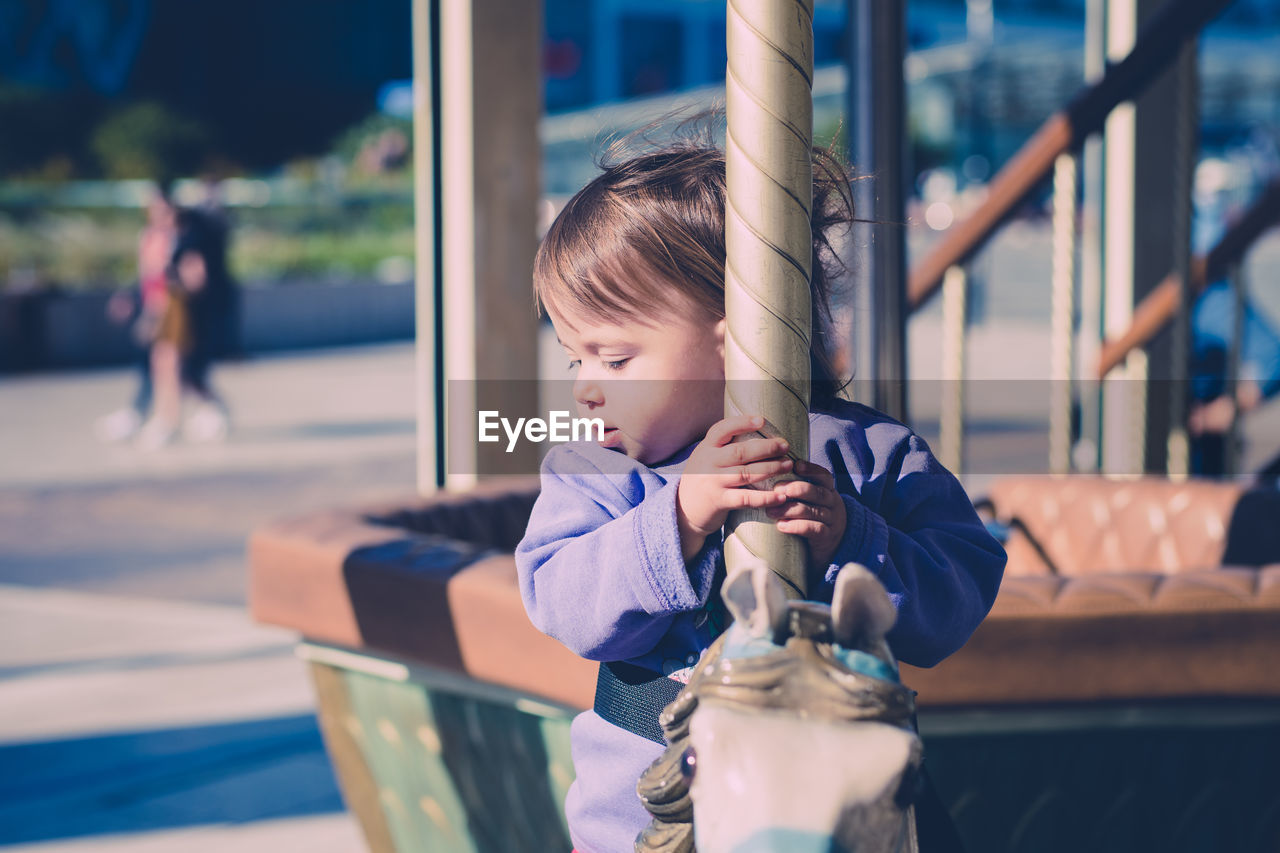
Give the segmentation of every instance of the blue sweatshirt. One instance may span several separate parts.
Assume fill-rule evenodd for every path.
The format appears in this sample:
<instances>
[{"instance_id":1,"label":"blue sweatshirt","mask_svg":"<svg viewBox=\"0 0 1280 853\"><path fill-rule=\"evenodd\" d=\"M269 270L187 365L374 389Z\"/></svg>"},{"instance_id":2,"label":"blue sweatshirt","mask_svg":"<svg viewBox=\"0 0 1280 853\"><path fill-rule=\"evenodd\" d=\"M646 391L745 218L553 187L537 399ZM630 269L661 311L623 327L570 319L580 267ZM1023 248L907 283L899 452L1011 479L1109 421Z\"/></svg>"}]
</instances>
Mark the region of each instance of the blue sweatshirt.
<instances>
[{"instance_id":1,"label":"blue sweatshirt","mask_svg":"<svg viewBox=\"0 0 1280 853\"><path fill-rule=\"evenodd\" d=\"M693 665L716 631L706 606L724 542L710 535L698 554L685 563L676 522L676 493L681 470L697 443L652 468L594 443L578 442L554 447L543 460L540 492L516 555L522 597L533 624L585 659L626 662L670 674ZM839 400L830 411L810 413L810 460L831 470L847 511L847 527L831 564L809 577L809 597L830 602L837 570L847 562L860 562L878 575L898 610L898 621L887 638L900 661L930 667L960 648L985 616L994 602L1006 559L1003 549L985 530L962 487L908 428L869 408ZM574 720L570 734L576 777L565 806L573 844L581 853L627 852L649 819L634 790L640 774L663 752L659 744L617 727L588 710Z\"/></svg>"}]
</instances>

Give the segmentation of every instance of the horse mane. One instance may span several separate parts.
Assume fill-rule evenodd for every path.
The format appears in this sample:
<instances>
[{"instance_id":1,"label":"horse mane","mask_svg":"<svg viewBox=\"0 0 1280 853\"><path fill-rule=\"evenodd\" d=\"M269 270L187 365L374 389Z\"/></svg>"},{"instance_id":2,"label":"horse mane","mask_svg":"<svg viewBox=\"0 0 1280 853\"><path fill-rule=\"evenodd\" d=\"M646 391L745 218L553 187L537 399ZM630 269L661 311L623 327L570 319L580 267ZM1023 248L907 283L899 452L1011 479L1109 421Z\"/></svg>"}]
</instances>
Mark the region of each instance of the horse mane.
<instances>
[{"instance_id":1,"label":"horse mane","mask_svg":"<svg viewBox=\"0 0 1280 853\"><path fill-rule=\"evenodd\" d=\"M722 635L710 646L685 687L658 718L669 746L641 776L636 791L653 818L637 839L636 850L657 853L690 853L694 850L693 811L689 780L682 771L682 762L689 743L689 720L701 701L716 702L768 712L788 710L810 719L846 722L877 720L907 727L914 710L914 693L899 683L882 680L850 669L835 656L829 608L802 601L788 604L788 625L779 650L760 655L728 658L723 653L728 634ZM866 650L884 660L893 660L882 638Z\"/></svg>"}]
</instances>

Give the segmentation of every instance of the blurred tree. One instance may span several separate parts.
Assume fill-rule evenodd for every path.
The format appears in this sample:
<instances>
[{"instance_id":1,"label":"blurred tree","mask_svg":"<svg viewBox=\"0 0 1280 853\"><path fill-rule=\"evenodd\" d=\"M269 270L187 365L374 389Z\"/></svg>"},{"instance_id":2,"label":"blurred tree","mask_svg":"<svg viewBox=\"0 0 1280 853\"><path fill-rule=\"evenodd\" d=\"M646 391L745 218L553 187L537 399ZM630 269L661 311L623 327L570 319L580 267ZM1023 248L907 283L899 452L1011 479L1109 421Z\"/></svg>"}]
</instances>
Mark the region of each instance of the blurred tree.
<instances>
[{"instance_id":1,"label":"blurred tree","mask_svg":"<svg viewBox=\"0 0 1280 853\"><path fill-rule=\"evenodd\" d=\"M109 115L93 133L91 147L99 162L105 177L119 179L140 178L166 180L193 174L202 168L213 149L208 131L202 123L182 116L156 102L143 102L127 106Z\"/></svg>"}]
</instances>

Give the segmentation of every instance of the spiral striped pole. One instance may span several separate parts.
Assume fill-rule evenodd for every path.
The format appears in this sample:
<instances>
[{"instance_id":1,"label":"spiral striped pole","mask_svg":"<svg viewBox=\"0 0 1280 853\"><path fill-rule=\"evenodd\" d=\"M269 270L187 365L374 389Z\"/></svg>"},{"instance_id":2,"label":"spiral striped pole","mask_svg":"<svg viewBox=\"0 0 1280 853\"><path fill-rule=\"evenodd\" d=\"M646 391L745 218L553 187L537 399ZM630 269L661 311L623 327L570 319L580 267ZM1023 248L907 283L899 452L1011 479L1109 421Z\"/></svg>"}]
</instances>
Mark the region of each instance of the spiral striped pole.
<instances>
[{"instance_id":1,"label":"spiral striped pole","mask_svg":"<svg viewBox=\"0 0 1280 853\"><path fill-rule=\"evenodd\" d=\"M789 442L793 457L808 459L811 312L810 279L811 272L813 0L729 0L727 9L726 148L727 187L726 236L726 415L759 414ZM727 526L725 557L729 573L759 557L784 580L789 597L805 598L805 540L776 530L776 523L759 510L733 512Z\"/></svg>"}]
</instances>

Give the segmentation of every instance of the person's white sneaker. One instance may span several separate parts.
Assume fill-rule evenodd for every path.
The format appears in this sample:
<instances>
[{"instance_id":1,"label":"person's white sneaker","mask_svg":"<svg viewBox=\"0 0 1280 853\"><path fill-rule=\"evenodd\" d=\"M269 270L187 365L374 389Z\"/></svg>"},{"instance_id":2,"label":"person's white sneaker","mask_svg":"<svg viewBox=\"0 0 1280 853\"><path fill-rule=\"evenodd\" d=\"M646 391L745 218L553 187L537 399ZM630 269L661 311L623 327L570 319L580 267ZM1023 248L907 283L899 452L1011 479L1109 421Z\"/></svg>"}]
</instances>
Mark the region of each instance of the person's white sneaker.
<instances>
[{"instance_id":1,"label":"person's white sneaker","mask_svg":"<svg viewBox=\"0 0 1280 853\"><path fill-rule=\"evenodd\" d=\"M135 440L135 446L140 450L148 451L160 449L173 441L177 434L177 426L169 421L156 417L151 417L142 427Z\"/></svg>"},{"instance_id":2,"label":"person's white sneaker","mask_svg":"<svg viewBox=\"0 0 1280 853\"><path fill-rule=\"evenodd\" d=\"M98 418L94 425L94 433L100 441L111 443L123 442L134 436L142 425L142 419L138 412L131 407L125 407Z\"/></svg>"},{"instance_id":3,"label":"person's white sneaker","mask_svg":"<svg viewBox=\"0 0 1280 853\"><path fill-rule=\"evenodd\" d=\"M221 441L226 439L229 431L229 420L225 412L213 404L205 403L198 406L191 416L187 419L184 425L183 434L188 441L204 443Z\"/></svg>"}]
</instances>

